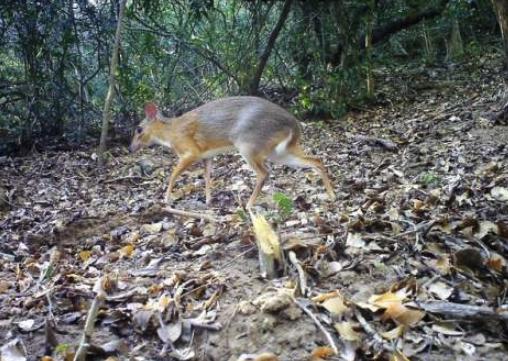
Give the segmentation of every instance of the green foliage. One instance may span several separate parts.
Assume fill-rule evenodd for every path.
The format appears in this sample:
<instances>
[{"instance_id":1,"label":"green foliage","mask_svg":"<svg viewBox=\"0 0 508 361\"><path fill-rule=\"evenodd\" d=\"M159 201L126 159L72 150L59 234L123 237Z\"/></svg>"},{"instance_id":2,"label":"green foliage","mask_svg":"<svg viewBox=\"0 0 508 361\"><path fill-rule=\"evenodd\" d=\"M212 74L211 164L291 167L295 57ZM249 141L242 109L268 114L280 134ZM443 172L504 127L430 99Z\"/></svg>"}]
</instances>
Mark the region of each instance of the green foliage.
<instances>
[{"instance_id":1,"label":"green foliage","mask_svg":"<svg viewBox=\"0 0 508 361\"><path fill-rule=\"evenodd\" d=\"M240 209L237 210L236 213L240 219L244 222L245 222L249 219L247 214L244 210L240 208Z\"/></svg>"},{"instance_id":2,"label":"green foliage","mask_svg":"<svg viewBox=\"0 0 508 361\"><path fill-rule=\"evenodd\" d=\"M65 354L71 349L72 345L64 343L59 343L55 348L55 353L58 354L64 355Z\"/></svg>"},{"instance_id":3,"label":"green foliage","mask_svg":"<svg viewBox=\"0 0 508 361\"><path fill-rule=\"evenodd\" d=\"M279 214L282 219L286 219L287 218L292 214L294 207L293 201L287 196L283 193L281 192L277 192L273 194L273 199L276 204L278 211Z\"/></svg>"},{"instance_id":4,"label":"green foliage","mask_svg":"<svg viewBox=\"0 0 508 361\"><path fill-rule=\"evenodd\" d=\"M421 184L427 187L432 186L438 185L441 181L441 179L439 176L432 172L427 172L429 173L424 173L419 176L419 180Z\"/></svg>"},{"instance_id":5,"label":"green foliage","mask_svg":"<svg viewBox=\"0 0 508 361\"><path fill-rule=\"evenodd\" d=\"M366 80L368 74L376 74L376 67L407 61L430 63L463 59L453 54L481 55L485 48L483 37L497 32L490 1L451 0L444 8L444 12L399 32L388 33L369 50L365 50L365 34L371 30L374 35L408 16L415 16L424 10L440 6L443 0L401 0L380 4L372 0L330 2L312 0L293 2L291 11L278 37L262 75L259 94L290 105L297 114L337 118L351 107L368 102ZM172 113L179 113L211 99L246 92L282 10L283 1L217 1L203 0L161 1L135 0L127 9L117 74L119 98L113 109L119 122L125 114L140 113L143 103L154 99ZM83 139L87 130L93 131L97 126L107 88L110 51L116 25L117 2L72 2L56 0L51 2L29 2L22 8L15 2L6 2L0 9L2 20L0 28L0 127L8 129L16 143L32 143L34 139L45 137ZM451 43L452 30L455 41Z\"/></svg>"}]
</instances>

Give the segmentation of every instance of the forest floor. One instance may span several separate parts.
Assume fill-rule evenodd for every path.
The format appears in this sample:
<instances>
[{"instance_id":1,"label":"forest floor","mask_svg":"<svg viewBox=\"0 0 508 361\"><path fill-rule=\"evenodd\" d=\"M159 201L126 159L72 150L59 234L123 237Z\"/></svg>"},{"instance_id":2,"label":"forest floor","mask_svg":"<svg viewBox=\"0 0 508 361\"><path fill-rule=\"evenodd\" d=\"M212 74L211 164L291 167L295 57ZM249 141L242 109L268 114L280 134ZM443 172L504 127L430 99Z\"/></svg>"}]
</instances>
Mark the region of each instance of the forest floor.
<instances>
[{"instance_id":1,"label":"forest floor","mask_svg":"<svg viewBox=\"0 0 508 361\"><path fill-rule=\"evenodd\" d=\"M508 360L508 302L507 298L508 214L508 126L488 118L506 96L497 60L482 59L452 67L409 67L392 76L393 70L380 70L376 76L385 104L350 113L339 121L304 124L304 143L308 152L322 157L334 181L338 200L328 201L318 177L312 172L275 167L255 210L264 215L279 235L285 255L285 269L277 279L267 280L260 276L255 237L249 217L240 204L246 202L255 178L239 156L232 154L215 158L212 207L204 206L203 168L200 164L179 178L175 208L214 216L218 222L169 214L161 200L169 171L175 160L171 152L156 147L132 156L125 146L112 148L108 169L97 169L94 151L50 152L15 158L1 157L0 270L0 344L1 360L71 359L80 341L92 299L102 300L90 342L93 359L173 360L282 360ZM294 264L301 266L300 276Z\"/></svg>"}]
</instances>

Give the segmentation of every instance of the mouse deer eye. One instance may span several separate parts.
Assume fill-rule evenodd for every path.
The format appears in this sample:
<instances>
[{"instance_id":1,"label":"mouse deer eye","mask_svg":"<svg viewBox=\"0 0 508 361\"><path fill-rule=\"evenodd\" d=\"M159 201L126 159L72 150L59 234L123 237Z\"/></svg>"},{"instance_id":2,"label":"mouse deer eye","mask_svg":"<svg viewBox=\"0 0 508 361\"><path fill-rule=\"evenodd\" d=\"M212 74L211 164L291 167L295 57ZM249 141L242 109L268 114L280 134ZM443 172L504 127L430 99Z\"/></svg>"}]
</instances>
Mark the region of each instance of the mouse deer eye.
<instances>
[{"instance_id":1,"label":"mouse deer eye","mask_svg":"<svg viewBox=\"0 0 508 361\"><path fill-rule=\"evenodd\" d=\"M136 129L136 133L139 134L143 132L143 128L141 127L137 127Z\"/></svg>"}]
</instances>

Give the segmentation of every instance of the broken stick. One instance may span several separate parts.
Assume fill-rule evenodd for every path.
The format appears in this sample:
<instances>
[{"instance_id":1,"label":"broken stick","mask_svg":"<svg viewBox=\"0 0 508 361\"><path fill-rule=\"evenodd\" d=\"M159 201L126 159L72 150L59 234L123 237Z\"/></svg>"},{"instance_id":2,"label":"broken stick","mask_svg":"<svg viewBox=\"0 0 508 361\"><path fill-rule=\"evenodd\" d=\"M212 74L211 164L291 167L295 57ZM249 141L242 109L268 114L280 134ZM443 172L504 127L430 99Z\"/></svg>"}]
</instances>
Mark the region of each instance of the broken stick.
<instances>
[{"instance_id":1,"label":"broken stick","mask_svg":"<svg viewBox=\"0 0 508 361\"><path fill-rule=\"evenodd\" d=\"M104 300L106 296L106 293L103 286L105 281L104 277L100 277L96 283L94 289L96 295L91 305L87 316L83 333L82 338L79 345L74 357L73 361L83 361L85 360L90 341L95 327L95 323L99 309Z\"/></svg>"},{"instance_id":2,"label":"broken stick","mask_svg":"<svg viewBox=\"0 0 508 361\"><path fill-rule=\"evenodd\" d=\"M299 307L313 320L316 325L324 335L327 340L330 347L332 348L336 355L338 355L339 351L337 346L333 337L326 329L321 323L317 317L305 304L309 302L308 301L304 299L294 299L295 304Z\"/></svg>"},{"instance_id":3,"label":"broken stick","mask_svg":"<svg viewBox=\"0 0 508 361\"><path fill-rule=\"evenodd\" d=\"M306 275L296 256L295 252L291 251L289 253L289 259L293 265L294 265L297 270L299 278L299 286L301 294L305 297L307 294L307 290Z\"/></svg>"},{"instance_id":4,"label":"broken stick","mask_svg":"<svg viewBox=\"0 0 508 361\"><path fill-rule=\"evenodd\" d=\"M504 320L504 321L508 320L508 310L501 308L496 309L489 307L455 303L444 301L435 301L431 302L417 302L409 304L408 305L418 308L430 313L435 313L458 319L475 319Z\"/></svg>"},{"instance_id":5,"label":"broken stick","mask_svg":"<svg viewBox=\"0 0 508 361\"><path fill-rule=\"evenodd\" d=\"M180 210L169 207L167 207L163 208L163 212L164 211L175 215L192 218L207 220L207 221L216 223L220 222L220 220L210 215L204 213L200 213Z\"/></svg>"}]
</instances>

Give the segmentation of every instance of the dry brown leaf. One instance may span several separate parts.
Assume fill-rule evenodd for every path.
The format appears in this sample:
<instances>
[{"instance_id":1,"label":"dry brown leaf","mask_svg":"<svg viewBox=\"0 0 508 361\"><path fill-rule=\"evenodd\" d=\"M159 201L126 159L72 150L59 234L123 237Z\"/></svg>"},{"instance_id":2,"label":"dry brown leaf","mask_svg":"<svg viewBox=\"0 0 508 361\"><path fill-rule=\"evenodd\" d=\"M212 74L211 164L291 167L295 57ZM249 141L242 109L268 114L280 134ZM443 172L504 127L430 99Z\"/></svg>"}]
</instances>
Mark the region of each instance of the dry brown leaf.
<instances>
[{"instance_id":1,"label":"dry brown leaf","mask_svg":"<svg viewBox=\"0 0 508 361\"><path fill-rule=\"evenodd\" d=\"M4 344L0 349L0 360L5 361L23 361L27 360L27 359L22 350L23 348L19 339L15 339L11 341Z\"/></svg>"},{"instance_id":2,"label":"dry brown leaf","mask_svg":"<svg viewBox=\"0 0 508 361\"><path fill-rule=\"evenodd\" d=\"M121 257L129 258L131 257L133 253L135 248L134 247L132 244L127 244L119 250L119 253Z\"/></svg>"},{"instance_id":3,"label":"dry brown leaf","mask_svg":"<svg viewBox=\"0 0 508 361\"><path fill-rule=\"evenodd\" d=\"M385 320L389 318L396 322L397 324L401 324L405 326L412 327L416 325L425 315L425 313L421 311L417 310L413 310L408 308L400 303L394 302L389 305L389 306L385 311L382 317Z\"/></svg>"},{"instance_id":4,"label":"dry brown leaf","mask_svg":"<svg viewBox=\"0 0 508 361\"><path fill-rule=\"evenodd\" d=\"M92 255L92 252L88 250L83 250L78 253L79 260L80 259L83 263L87 262Z\"/></svg>"},{"instance_id":5,"label":"dry brown leaf","mask_svg":"<svg viewBox=\"0 0 508 361\"><path fill-rule=\"evenodd\" d=\"M161 222L156 222L158 223L148 224L143 224L140 229L140 232L143 234L154 234L158 233L162 230L163 226L163 223Z\"/></svg>"},{"instance_id":6,"label":"dry brown leaf","mask_svg":"<svg viewBox=\"0 0 508 361\"><path fill-rule=\"evenodd\" d=\"M351 232L347 234L346 245L348 247L360 248L364 248L366 244L365 240L362 238L362 234L358 233L351 233Z\"/></svg>"},{"instance_id":7,"label":"dry brown leaf","mask_svg":"<svg viewBox=\"0 0 508 361\"><path fill-rule=\"evenodd\" d=\"M314 349L311 355L311 357L309 361L323 361L336 354L332 348L325 346L321 346Z\"/></svg>"},{"instance_id":8,"label":"dry brown leaf","mask_svg":"<svg viewBox=\"0 0 508 361\"><path fill-rule=\"evenodd\" d=\"M339 334L342 339L348 341L356 342L361 340L361 335L353 329L353 325L348 321L344 321L342 322L336 323L335 322L334 327Z\"/></svg>"},{"instance_id":9,"label":"dry brown leaf","mask_svg":"<svg viewBox=\"0 0 508 361\"><path fill-rule=\"evenodd\" d=\"M456 330L448 323L440 322L442 323L438 322L432 325L432 330L439 333L449 336L461 336L465 333L464 332Z\"/></svg>"},{"instance_id":10,"label":"dry brown leaf","mask_svg":"<svg viewBox=\"0 0 508 361\"><path fill-rule=\"evenodd\" d=\"M148 287L147 292L151 294L156 294L160 292L164 289L164 286L161 284L155 284Z\"/></svg>"},{"instance_id":11,"label":"dry brown leaf","mask_svg":"<svg viewBox=\"0 0 508 361\"><path fill-rule=\"evenodd\" d=\"M132 320L135 327L139 329L141 332L145 332L149 325L152 319L152 316L154 316L154 311L152 310L136 310L133 314Z\"/></svg>"},{"instance_id":12,"label":"dry brown leaf","mask_svg":"<svg viewBox=\"0 0 508 361\"><path fill-rule=\"evenodd\" d=\"M340 296L335 296L337 297L327 299L322 303L319 305L324 308L328 311L333 315L339 316L343 314L350 309L346 306L342 297Z\"/></svg>"},{"instance_id":13,"label":"dry brown leaf","mask_svg":"<svg viewBox=\"0 0 508 361\"><path fill-rule=\"evenodd\" d=\"M132 231L127 238L127 242L132 243L136 243L141 237L139 232L137 231Z\"/></svg>"},{"instance_id":14,"label":"dry brown leaf","mask_svg":"<svg viewBox=\"0 0 508 361\"><path fill-rule=\"evenodd\" d=\"M431 284L428 288L429 292L436 296L438 299L445 300L449 298L453 292L454 289L443 282L438 281Z\"/></svg>"},{"instance_id":15,"label":"dry brown leaf","mask_svg":"<svg viewBox=\"0 0 508 361\"><path fill-rule=\"evenodd\" d=\"M382 294L377 295L373 295L369 298L368 302L373 305L379 308L387 308L394 303L399 304L407 298L408 293L406 288L402 288L395 292L389 291Z\"/></svg>"},{"instance_id":16,"label":"dry brown leaf","mask_svg":"<svg viewBox=\"0 0 508 361\"><path fill-rule=\"evenodd\" d=\"M408 357L404 355L401 351L396 351L390 355L390 361L410 361Z\"/></svg>"},{"instance_id":17,"label":"dry brown leaf","mask_svg":"<svg viewBox=\"0 0 508 361\"><path fill-rule=\"evenodd\" d=\"M417 211L420 211L425 209L425 203L421 200L417 199L413 199L412 201L413 209Z\"/></svg>"},{"instance_id":18,"label":"dry brown leaf","mask_svg":"<svg viewBox=\"0 0 508 361\"><path fill-rule=\"evenodd\" d=\"M490 221L483 221L479 223L479 227L478 232L474 235L479 239L483 239L487 234L491 233L495 234L499 234L499 229L498 225Z\"/></svg>"},{"instance_id":19,"label":"dry brown leaf","mask_svg":"<svg viewBox=\"0 0 508 361\"><path fill-rule=\"evenodd\" d=\"M435 265L439 272L443 275L447 275L449 274L451 270L451 266L450 257L448 256L441 256L443 257L439 257L435 262Z\"/></svg>"},{"instance_id":20,"label":"dry brown leaf","mask_svg":"<svg viewBox=\"0 0 508 361\"><path fill-rule=\"evenodd\" d=\"M313 302L320 303L330 298L334 298L338 296L340 296L340 292L337 289L336 291L332 291L327 293L319 294L311 299Z\"/></svg>"},{"instance_id":21,"label":"dry brown leaf","mask_svg":"<svg viewBox=\"0 0 508 361\"><path fill-rule=\"evenodd\" d=\"M406 329L407 328L403 325L401 324L396 327L388 331L380 333L380 335L384 338L388 340L393 340L398 338L402 336L404 333Z\"/></svg>"},{"instance_id":22,"label":"dry brown leaf","mask_svg":"<svg viewBox=\"0 0 508 361\"><path fill-rule=\"evenodd\" d=\"M320 263L318 270L321 276L322 277L326 278L331 276L341 271L344 267L344 263L336 261L328 262L325 261Z\"/></svg>"},{"instance_id":23,"label":"dry brown leaf","mask_svg":"<svg viewBox=\"0 0 508 361\"><path fill-rule=\"evenodd\" d=\"M160 312L164 312L168 307L170 305L174 302L174 299L166 295L162 295L159 299L158 304L158 308Z\"/></svg>"},{"instance_id":24,"label":"dry brown leaf","mask_svg":"<svg viewBox=\"0 0 508 361\"><path fill-rule=\"evenodd\" d=\"M11 286L10 282L4 280L0 280L0 294L5 293Z\"/></svg>"},{"instance_id":25,"label":"dry brown leaf","mask_svg":"<svg viewBox=\"0 0 508 361\"><path fill-rule=\"evenodd\" d=\"M508 188L500 187L497 186L492 188L490 193L493 198L500 201L508 202Z\"/></svg>"},{"instance_id":26,"label":"dry brown leaf","mask_svg":"<svg viewBox=\"0 0 508 361\"><path fill-rule=\"evenodd\" d=\"M498 256L494 256L486 260L486 263L485 263L488 268L492 269L497 272L502 272L502 271L506 264L505 260L502 257Z\"/></svg>"},{"instance_id":27,"label":"dry brown leaf","mask_svg":"<svg viewBox=\"0 0 508 361\"><path fill-rule=\"evenodd\" d=\"M162 341L166 343L170 342L173 343L175 342L181 337L183 329L183 324L180 320L165 326L157 328L157 333L159 337Z\"/></svg>"},{"instance_id":28,"label":"dry brown leaf","mask_svg":"<svg viewBox=\"0 0 508 361\"><path fill-rule=\"evenodd\" d=\"M28 332L33 331L35 320L33 319L29 319L25 320L18 322L18 327L22 330L26 332Z\"/></svg>"}]
</instances>

